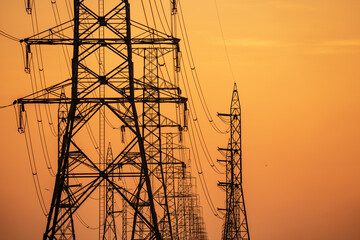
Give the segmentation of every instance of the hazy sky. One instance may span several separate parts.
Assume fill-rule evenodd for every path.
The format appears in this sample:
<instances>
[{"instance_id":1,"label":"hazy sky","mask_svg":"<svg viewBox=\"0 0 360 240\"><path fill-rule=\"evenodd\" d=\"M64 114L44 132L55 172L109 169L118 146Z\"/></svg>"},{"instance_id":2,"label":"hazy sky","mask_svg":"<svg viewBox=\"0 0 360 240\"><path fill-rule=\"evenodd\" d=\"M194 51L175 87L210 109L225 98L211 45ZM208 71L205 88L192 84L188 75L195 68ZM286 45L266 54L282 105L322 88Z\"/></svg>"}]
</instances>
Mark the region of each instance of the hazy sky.
<instances>
[{"instance_id":1,"label":"hazy sky","mask_svg":"<svg viewBox=\"0 0 360 240\"><path fill-rule=\"evenodd\" d=\"M217 4L233 74L238 85L242 107L242 114L244 190L250 235L253 240L301 240L305 239L348 240L360 239L360 126L360 107L360 0L218 0ZM7 239L40 239L45 227L45 219L38 204L27 157L24 136L17 133L15 114L13 108L0 109L1 126L0 151L1 158L0 181L0 235ZM234 80L230 70L221 34L214 1L195 0L182 0L181 4L197 69L206 99L215 119L216 112L228 112ZM30 80L24 72L20 44L0 36L1 66L0 105L6 105L31 91ZM23 1L4 1L0 10L0 29L19 38L31 36L30 19L26 16ZM224 181L223 177L214 173L204 160L204 172L216 207L224 207L224 193L217 188L217 181ZM226 146L226 136L219 136L202 117L202 123L209 148L214 158L220 158L216 148ZM214 217L202 197L202 202L209 239L220 239L222 220ZM44 194L50 195L52 181L43 171ZM55 25L52 15L45 12L39 12L50 19L41 26Z\"/></svg>"}]
</instances>

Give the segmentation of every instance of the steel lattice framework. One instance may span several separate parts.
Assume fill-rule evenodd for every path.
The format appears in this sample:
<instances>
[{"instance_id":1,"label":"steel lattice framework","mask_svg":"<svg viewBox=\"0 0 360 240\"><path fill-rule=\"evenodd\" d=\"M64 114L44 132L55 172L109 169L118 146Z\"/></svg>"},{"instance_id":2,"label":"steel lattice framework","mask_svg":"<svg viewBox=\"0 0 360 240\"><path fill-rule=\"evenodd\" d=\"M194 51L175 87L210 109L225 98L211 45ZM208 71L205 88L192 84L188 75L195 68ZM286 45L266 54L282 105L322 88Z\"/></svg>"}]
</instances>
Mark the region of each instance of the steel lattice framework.
<instances>
[{"instance_id":1,"label":"steel lattice framework","mask_svg":"<svg viewBox=\"0 0 360 240\"><path fill-rule=\"evenodd\" d=\"M74 0L74 19L20 41L26 46L26 60L30 59L32 47L42 45L70 45L73 49L71 64L71 78L17 100L20 114L20 130L24 127L22 114L27 104L47 104L58 105L58 167L52 199L43 239L75 239L77 235L76 228L76 218L83 207L86 207L94 196L98 198L99 239L120 239L116 232L115 213L121 214L121 239L179 239L180 232L187 229L174 227L180 222L177 210L185 216L191 212L197 216L181 221L201 229L201 235L205 238L203 223L198 208L198 199L191 189L185 190L191 183L185 180L184 162L174 156L173 141L175 135L180 136L185 126L186 98L182 97L178 84L179 58L179 39L156 30L131 19L128 0L119 1L106 13L103 1L99 1L98 14L85 4L86 0ZM105 151L106 118L113 118L128 135L128 140L121 144L114 144ZM99 148L95 154L88 150L88 144L84 139L86 127L94 122L98 125ZM161 63L170 59L174 74L172 79L165 78L160 72ZM191 195L191 208L186 208L184 204L188 195ZM181 180L185 183L180 195L175 190L180 187ZM115 202L118 197L123 209L116 209ZM31 71L30 61L26 61L26 71ZM173 13L177 3L173 0ZM179 202L184 205L178 207ZM190 235L187 239L193 239Z\"/></svg>"},{"instance_id":2,"label":"steel lattice framework","mask_svg":"<svg viewBox=\"0 0 360 240\"><path fill-rule=\"evenodd\" d=\"M235 83L233 91L230 110L230 114L217 114L220 116L225 116L230 118L230 138L227 148L219 148L220 151L226 151L226 182L219 182L219 186L224 188L226 192L226 208L221 210L225 210L225 220L222 239L225 240L248 240L250 239L245 207L242 183L242 159L241 136L241 110L239 97L236 85Z\"/></svg>"}]
</instances>

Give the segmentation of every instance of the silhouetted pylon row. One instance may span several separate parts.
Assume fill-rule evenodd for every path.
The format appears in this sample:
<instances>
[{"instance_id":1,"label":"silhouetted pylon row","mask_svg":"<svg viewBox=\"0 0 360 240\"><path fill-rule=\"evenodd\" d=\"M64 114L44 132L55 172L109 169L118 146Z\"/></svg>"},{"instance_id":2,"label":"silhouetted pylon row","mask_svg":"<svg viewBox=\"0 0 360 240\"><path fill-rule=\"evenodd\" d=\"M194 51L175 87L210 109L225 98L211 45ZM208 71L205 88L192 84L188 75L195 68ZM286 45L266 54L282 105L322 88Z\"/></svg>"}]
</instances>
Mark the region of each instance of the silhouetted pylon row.
<instances>
[{"instance_id":1,"label":"silhouetted pylon row","mask_svg":"<svg viewBox=\"0 0 360 240\"><path fill-rule=\"evenodd\" d=\"M99 239L207 239L198 196L194 189L194 181L191 176L185 148L182 144L183 133L186 129L186 98L182 96L179 86L179 39L133 20L130 16L130 6L128 0L117 1L104 8L104 1L99 0L97 12L85 3L89 1L74 0L73 9L73 19L21 41L26 50L26 71L30 73L32 49L44 45L64 45L71 46L73 51L71 62L71 78L16 100L20 113L20 129L24 128L22 115L27 104L44 104L58 107L58 160L54 188L43 239L88 239L96 229L99 234ZM170 66L173 77L164 74L166 66ZM172 14L176 14L176 1L172 1ZM119 141L118 128L122 131L123 141ZM93 219L98 219L94 227L89 224L94 223ZM105 142L108 138L110 143L107 148ZM97 138L93 136L94 125Z\"/></svg>"}]
</instances>

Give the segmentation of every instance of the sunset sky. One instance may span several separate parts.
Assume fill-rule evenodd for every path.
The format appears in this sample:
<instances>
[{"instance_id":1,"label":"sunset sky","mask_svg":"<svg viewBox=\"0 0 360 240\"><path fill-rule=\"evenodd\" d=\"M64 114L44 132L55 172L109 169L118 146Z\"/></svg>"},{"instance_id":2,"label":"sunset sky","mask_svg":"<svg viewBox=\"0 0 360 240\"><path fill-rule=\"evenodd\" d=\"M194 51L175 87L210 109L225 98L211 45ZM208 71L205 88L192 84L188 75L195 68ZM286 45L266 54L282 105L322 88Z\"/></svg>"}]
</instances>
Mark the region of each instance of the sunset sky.
<instances>
[{"instance_id":1,"label":"sunset sky","mask_svg":"<svg viewBox=\"0 0 360 240\"><path fill-rule=\"evenodd\" d=\"M238 87L242 108L243 184L250 236L254 240L349 240L360 239L360 37L360 0L237 0L197 1L181 0L181 5L197 70L205 97L211 113L221 128L226 128L216 116L217 112L225 113L229 111L232 90L235 81ZM41 239L45 228L45 218L38 203L27 157L24 136L18 133L14 108L0 109L0 155L1 159L0 178L0 234L3 239ZM0 93L0 106L7 105L31 92L30 80L23 70L24 66L20 44L0 36L0 66L1 70ZM0 30L19 38L31 36L31 22L25 11L23 0L3 1L0 11ZM199 101L194 99L209 149L214 159L221 158L216 147L226 147L227 137L214 132L202 113ZM204 173L215 207L224 208L225 194L216 186L218 181L224 181L224 177L213 172L203 159ZM223 221L212 214L202 194L201 199L207 231L210 240L220 239ZM55 25L54 17L49 12L51 1L45 1L38 14L42 16L39 21L42 30ZM46 170L41 172L43 161L39 155L39 172L45 195L51 196L53 180L47 176ZM56 146L49 147L56 150Z\"/></svg>"}]
</instances>

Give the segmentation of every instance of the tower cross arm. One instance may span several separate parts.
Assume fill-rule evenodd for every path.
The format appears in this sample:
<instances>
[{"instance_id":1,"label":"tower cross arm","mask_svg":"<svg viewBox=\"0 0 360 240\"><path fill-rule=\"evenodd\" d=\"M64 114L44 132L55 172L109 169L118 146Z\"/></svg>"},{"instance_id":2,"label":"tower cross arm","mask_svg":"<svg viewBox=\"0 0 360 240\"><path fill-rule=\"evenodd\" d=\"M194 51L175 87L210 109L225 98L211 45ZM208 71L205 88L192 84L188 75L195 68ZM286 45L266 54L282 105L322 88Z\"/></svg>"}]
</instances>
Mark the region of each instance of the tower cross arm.
<instances>
[{"instance_id":1,"label":"tower cross arm","mask_svg":"<svg viewBox=\"0 0 360 240\"><path fill-rule=\"evenodd\" d=\"M70 104L74 100L70 98L29 98L23 99L21 98L14 101L13 104L47 104L57 104L61 103ZM115 103L124 103L129 101L130 100L126 97L115 97L113 98L110 97L106 98L85 98L77 99L76 101L78 104L83 103L110 103L108 104ZM150 102L171 103L181 103L184 101L183 98L160 98L156 99L147 99L146 102ZM140 102L138 103L144 102L144 100L140 98L136 98L135 97L134 102Z\"/></svg>"},{"instance_id":2,"label":"tower cross arm","mask_svg":"<svg viewBox=\"0 0 360 240\"><path fill-rule=\"evenodd\" d=\"M217 116L223 116L230 117L231 115L232 114L218 113L217 112Z\"/></svg>"},{"instance_id":3,"label":"tower cross arm","mask_svg":"<svg viewBox=\"0 0 360 240\"><path fill-rule=\"evenodd\" d=\"M233 149L229 148L222 148L218 147L218 151L233 151Z\"/></svg>"},{"instance_id":4,"label":"tower cross arm","mask_svg":"<svg viewBox=\"0 0 360 240\"><path fill-rule=\"evenodd\" d=\"M58 40L64 41L64 42L72 40L72 38L71 38L64 33L67 32L72 35L73 21L68 21L54 27L38 33L30 37L20 40L20 43L32 44L37 41L43 42L47 41Z\"/></svg>"},{"instance_id":5,"label":"tower cross arm","mask_svg":"<svg viewBox=\"0 0 360 240\"><path fill-rule=\"evenodd\" d=\"M55 38L49 35L41 38L35 37L27 38L19 41L22 43L26 43L28 45L73 45L75 39L71 38ZM176 38L131 38L131 44L136 45L173 45L177 46L180 40ZM125 44L127 39L121 38L107 38L103 39L97 38L87 38L83 39L79 39L78 42L81 45L93 45L95 44L108 45Z\"/></svg>"}]
</instances>

